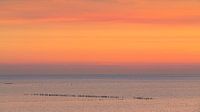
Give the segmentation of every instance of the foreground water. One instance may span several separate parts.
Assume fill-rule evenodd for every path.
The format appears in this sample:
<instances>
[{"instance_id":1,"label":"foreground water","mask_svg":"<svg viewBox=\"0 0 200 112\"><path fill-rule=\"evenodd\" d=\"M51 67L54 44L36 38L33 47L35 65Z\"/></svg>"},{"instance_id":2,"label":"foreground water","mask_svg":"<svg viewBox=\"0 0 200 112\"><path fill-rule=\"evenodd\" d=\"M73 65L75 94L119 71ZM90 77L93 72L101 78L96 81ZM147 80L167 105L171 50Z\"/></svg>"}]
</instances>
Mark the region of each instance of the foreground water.
<instances>
[{"instance_id":1,"label":"foreground water","mask_svg":"<svg viewBox=\"0 0 200 112\"><path fill-rule=\"evenodd\" d=\"M145 97L153 97L157 98L162 97L195 97L200 96L200 76L171 76L167 75L165 76L142 76L136 75L138 76L130 75L46 75L36 76L32 75L26 76L21 75L15 76L0 76L0 95L17 94L21 95L25 94L40 93L46 93L69 94L76 94L99 95L104 95L130 97L144 96Z\"/></svg>"},{"instance_id":2,"label":"foreground water","mask_svg":"<svg viewBox=\"0 0 200 112\"><path fill-rule=\"evenodd\" d=\"M137 112L143 111L147 112L149 111L176 112L184 112L188 111L195 112L199 112L200 106L200 80L198 76L193 76L189 77L183 76L159 76L145 77L125 75L126 76L100 75L96 75L92 76L88 75L76 76L71 75L67 76L56 76L0 76L0 109L4 112L51 112L55 111L53 108L48 106L53 104L58 106L56 111L61 112L70 111L74 112L91 111L95 111L99 112L103 111L107 112L112 111L117 112L119 107L125 112L129 112L133 108L137 110ZM119 101L114 99L105 99L97 98L99 99L89 98L79 98L56 96L31 96L31 94L47 94L70 95L76 95L105 96L114 96L123 97L124 99ZM140 99L139 103L136 99L132 99L136 97L147 98L153 98L150 100ZM94 110L95 106L99 108L99 110ZM34 109L31 105L35 105ZM29 107L22 107L27 105ZM70 106L69 109L65 107ZM105 107L109 106L113 108ZM144 106L146 108L141 108Z\"/></svg>"}]
</instances>

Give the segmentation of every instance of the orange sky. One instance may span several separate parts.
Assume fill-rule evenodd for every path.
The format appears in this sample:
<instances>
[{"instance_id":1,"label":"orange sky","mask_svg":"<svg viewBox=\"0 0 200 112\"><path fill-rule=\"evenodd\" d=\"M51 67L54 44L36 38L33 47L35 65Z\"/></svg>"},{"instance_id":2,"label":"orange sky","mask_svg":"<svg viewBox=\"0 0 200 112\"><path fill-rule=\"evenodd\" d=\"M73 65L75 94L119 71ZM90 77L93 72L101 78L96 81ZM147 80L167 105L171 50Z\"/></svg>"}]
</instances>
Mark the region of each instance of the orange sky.
<instances>
[{"instance_id":1,"label":"orange sky","mask_svg":"<svg viewBox=\"0 0 200 112\"><path fill-rule=\"evenodd\" d=\"M159 63L200 63L200 1L196 0L0 0L0 63L9 63L13 64L20 63L82 63L105 64Z\"/></svg>"}]
</instances>

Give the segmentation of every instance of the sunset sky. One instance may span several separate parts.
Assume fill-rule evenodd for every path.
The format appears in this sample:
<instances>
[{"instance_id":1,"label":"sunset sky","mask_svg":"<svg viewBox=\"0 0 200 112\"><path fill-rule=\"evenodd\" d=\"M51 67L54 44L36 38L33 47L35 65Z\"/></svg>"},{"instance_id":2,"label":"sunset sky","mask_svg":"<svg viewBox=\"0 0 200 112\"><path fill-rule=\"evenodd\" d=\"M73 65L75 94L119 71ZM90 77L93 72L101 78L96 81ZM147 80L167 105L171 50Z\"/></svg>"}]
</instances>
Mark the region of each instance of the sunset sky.
<instances>
[{"instance_id":1,"label":"sunset sky","mask_svg":"<svg viewBox=\"0 0 200 112\"><path fill-rule=\"evenodd\" d=\"M157 63L160 64L196 64L200 63L200 0L0 0L0 65L9 64L78 64L111 65L147 64Z\"/></svg>"}]
</instances>

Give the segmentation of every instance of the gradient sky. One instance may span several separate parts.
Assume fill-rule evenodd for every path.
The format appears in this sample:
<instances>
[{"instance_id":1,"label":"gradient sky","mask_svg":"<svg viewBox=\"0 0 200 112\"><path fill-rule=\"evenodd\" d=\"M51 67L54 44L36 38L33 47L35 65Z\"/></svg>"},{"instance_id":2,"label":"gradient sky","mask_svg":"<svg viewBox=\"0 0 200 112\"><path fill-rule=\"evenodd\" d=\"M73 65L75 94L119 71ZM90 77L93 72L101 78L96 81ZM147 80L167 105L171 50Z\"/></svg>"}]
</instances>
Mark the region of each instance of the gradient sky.
<instances>
[{"instance_id":1,"label":"gradient sky","mask_svg":"<svg viewBox=\"0 0 200 112\"><path fill-rule=\"evenodd\" d=\"M84 64L107 65L138 64L147 64L151 63L168 64L178 63L191 64L196 64L200 63L200 0L0 0L0 64L68 64Z\"/></svg>"}]
</instances>

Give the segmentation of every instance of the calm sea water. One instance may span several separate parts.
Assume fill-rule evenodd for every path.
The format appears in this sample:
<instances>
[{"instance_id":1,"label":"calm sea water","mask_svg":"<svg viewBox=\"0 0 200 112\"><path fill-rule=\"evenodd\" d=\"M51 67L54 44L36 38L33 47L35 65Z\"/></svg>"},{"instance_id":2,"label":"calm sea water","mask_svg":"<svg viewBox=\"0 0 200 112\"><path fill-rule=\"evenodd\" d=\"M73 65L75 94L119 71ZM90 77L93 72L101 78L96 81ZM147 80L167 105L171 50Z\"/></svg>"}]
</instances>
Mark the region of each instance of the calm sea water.
<instances>
[{"instance_id":1,"label":"calm sea water","mask_svg":"<svg viewBox=\"0 0 200 112\"><path fill-rule=\"evenodd\" d=\"M200 97L200 76L196 75L138 75L106 75L100 74L98 75L0 75L0 96L16 95L20 95L36 93L44 93L67 94L72 94L77 95L81 94L92 95L96 95L121 96L130 98L139 96L146 97L160 98L169 97L179 97L183 98L188 97Z\"/></svg>"},{"instance_id":2,"label":"calm sea water","mask_svg":"<svg viewBox=\"0 0 200 112\"><path fill-rule=\"evenodd\" d=\"M188 75L172 75L174 74L166 75L130 75L122 74L118 75L114 74L115 75L105 74L99 74L87 75L83 74L79 75L76 74L76 75L43 75L32 75L26 74L28 75L0 75L0 80L50 80L48 79L55 80L62 80L79 79L105 79L122 80L200 80L200 74L198 75L199 74L192 75L194 74Z\"/></svg>"}]
</instances>

